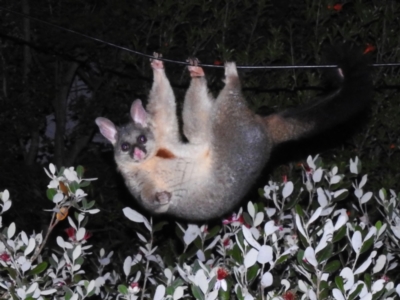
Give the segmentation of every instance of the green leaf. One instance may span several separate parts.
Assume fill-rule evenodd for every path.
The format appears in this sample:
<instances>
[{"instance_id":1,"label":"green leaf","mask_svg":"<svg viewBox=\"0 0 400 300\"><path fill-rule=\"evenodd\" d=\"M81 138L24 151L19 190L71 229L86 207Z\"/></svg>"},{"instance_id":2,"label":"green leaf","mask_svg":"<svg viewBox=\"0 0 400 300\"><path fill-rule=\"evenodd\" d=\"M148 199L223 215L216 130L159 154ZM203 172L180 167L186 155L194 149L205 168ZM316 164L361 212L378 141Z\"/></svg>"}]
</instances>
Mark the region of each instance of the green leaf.
<instances>
[{"instance_id":1,"label":"green leaf","mask_svg":"<svg viewBox=\"0 0 400 300\"><path fill-rule=\"evenodd\" d=\"M258 264L255 264L247 270L247 278L249 282L250 282L257 277L258 272L260 268Z\"/></svg>"},{"instance_id":2,"label":"green leaf","mask_svg":"<svg viewBox=\"0 0 400 300\"><path fill-rule=\"evenodd\" d=\"M386 294L382 295L381 299L386 299L390 297L391 295L392 297L392 294L396 293L396 289L394 288L389 290L383 289L387 291L384 293Z\"/></svg>"},{"instance_id":3,"label":"green leaf","mask_svg":"<svg viewBox=\"0 0 400 300\"><path fill-rule=\"evenodd\" d=\"M160 222L156 223L158 224L153 225L153 233L161 230L165 225L170 224L166 221L162 221Z\"/></svg>"},{"instance_id":4,"label":"green leaf","mask_svg":"<svg viewBox=\"0 0 400 300\"><path fill-rule=\"evenodd\" d=\"M192 286L191 284L191 287L192 293L195 298L199 300L205 300L205 297L203 293L199 287L193 284Z\"/></svg>"},{"instance_id":5,"label":"green leaf","mask_svg":"<svg viewBox=\"0 0 400 300\"><path fill-rule=\"evenodd\" d=\"M69 184L69 188L73 194L74 193L75 193L78 188L79 190L79 184L76 182L74 181Z\"/></svg>"},{"instance_id":6,"label":"green leaf","mask_svg":"<svg viewBox=\"0 0 400 300\"><path fill-rule=\"evenodd\" d=\"M387 199L387 192L385 188L383 188L379 191L382 191L384 198L385 199Z\"/></svg>"},{"instance_id":7,"label":"green leaf","mask_svg":"<svg viewBox=\"0 0 400 300\"><path fill-rule=\"evenodd\" d=\"M124 295L128 295L128 288L124 285L118 285L118 292Z\"/></svg>"},{"instance_id":8,"label":"green leaf","mask_svg":"<svg viewBox=\"0 0 400 300\"><path fill-rule=\"evenodd\" d=\"M211 230L210 229L206 237L206 240L210 239L217 235L220 232L221 226L217 225L218 226L214 226Z\"/></svg>"},{"instance_id":9,"label":"green leaf","mask_svg":"<svg viewBox=\"0 0 400 300\"><path fill-rule=\"evenodd\" d=\"M65 293L65 300L70 300L73 295L73 293L71 289L69 288L67 287L69 286L63 286L63 289Z\"/></svg>"},{"instance_id":10,"label":"green leaf","mask_svg":"<svg viewBox=\"0 0 400 300\"><path fill-rule=\"evenodd\" d=\"M264 212L265 210L265 206L263 202L257 202L256 204L255 202L256 211L259 212Z\"/></svg>"},{"instance_id":11,"label":"green leaf","mask_svg":"<svg viewBox=\"0 0 400 300\"><path fill-rule=\"evenodd\" d=\"M375 226L377 229L378 232L382 226L383 225L381 221L377 221L375 225Z\"/></svg>"},{"instance_id":12,"label":"green leaf","mask_svg":"<svg viewBox=\"0 0 400 300\"><path fill-rule=\"evenodd\" d=\"M241 287L238 285L238 286L235 290L237 297L238 300L244 300L244 298Z\"/></svg>"},{"instance_id":13,"label":"green leaf","mask_svg":"<svg viewBox=\"0 0 400 300\"><path fill-rule=\"evenodd\" d=\"M314 162L314 163L318 169L319 167L323 168L323 162L321 157L319 156Z\"/></svg>"},{"instance_id":14,"label":"green leaf","mask_svg":"<svg viewBox=\"0 0 400 300\"><path fill-rule=\"evenodd\" d=\"M83 265L84 261L84 258L81 256L79 257L75 260L75 264L82 265Z\"/></svg>"},{"instance_id":15,"label":"green leaf","mask_svg":"<svg viewBox=\"0 0 400 300\"><path fill-rule=\"evenodd\" d=\"M388 218L390 219L394 218L393 217L394 204L392 202L390 205L389 203L388 210Z\"/></svg>"},{"instance_id":16,"label":"green leaf","mask_svg":"<svg viewBox=\"0 0 400 300\"><path fill-rule=\"evenodd\" d=\"M79 185L80 188L82 188L86 187L90 185L90 181L81 181L81 183Z\"/></svg>"},{"instance_id":17,"label":"green leaf","mask_svg":"<svg viewBox=\"0 0 400 300\"><path fill-rule=\"evenodd\" d=\"M203 247L203 241L200 237L199 235L193 242L192 244L198 248L196 249L202 249Z\"/></svg>"},{"instance_id":18,"label":"green leaf","mask_svg":"<svg viewBox=\"0 0 400 300\"><path fill-rule=\"evenodd\" d=\"M320 251L316 254L316 258L318 262L319 263L323 262L329 259L332 255L333 247L332 243L328 242L326 247Z\"/></svg>"},{"instance_id":19,"label":"green leaf","mask_svg":"<svg viewBox=\"0 0 400 300\"><path fill-rule=\"evenodd\" d=\"M195 261L192 266L192 273L195 274L196 274L198 270L202 269L201 265L200 265L198 260L195 260Z\"/></svg>"},{"instance_id":20,"label":"green leaf","mask_svg":"<svg viewBox=\"0 0 400 300\"><path fill-rule=\"evenodd\" d=\"M89 285L89 281L87 280L83 280L83 284L86 290L87 290L87 288ZM82 285L82 282L81 283Z\"/></svg>"},{"instance_id":21,"label":"green leaf","mask_svg":"<svg viewBox=\"0 0 400 300\"><path fill-rule=\"evenodd\" d=\"M367 272L365 273L364 274L364 282L366 285L369 291L370 290L371 290L372 285L371 282L371 274Z\"/></svg>"},{"instance_id":22,"label":"green leaf","mask_svg":"<svg viewBox=\"0 0 400 300\"><path fill-rule=\"evenodd\" d=\"M257 203L253 203L254 208L255 212L255 216L259 211Z\"/></svg>"},{"instance_id":23,"label":"green leaf","mask_svg":"<svg viewBox=\"0 0 400 300\"><path fill-rule=\"evenodd\" d=\"M175 236L177 236L180 240L183 244L184 243L183 236L184 236L184 232L182 232L182 230L178 227L180 226L175 226Z\"/></svg>"},{"instance_id":24,"label":"green leaf","mask_svg":"<svg viewBox=\"0 0 400 300\"><path fill-rule=\"evenodd\" d=\"M187 250L185 254L186 254L186 260L195 256L198 250L202 248L197 248L194 244L190 246L188 250Z\"/></svg>"},{"instance_id":25,"label":"green leaf","mask_svg":"<svg viewBox=\"0 0 400 300\"><path fill-rule=\"evenodd\" d=\"M168 286L166 289L166 296L170 295L173 296L173 294L176 288L171 286Z\"/></svg>"},{"instance_id":26,"label":"green leaf","mask_svg":"<svg viewBox=\"0 0 400 300\"><path fill-rule=\"evenodd\" d=\"M50 262L51 267L56 268L58 267L58 263L56 263L54 259L50 256L50 258L49 256L47 260Z\"/></svg>"},{"instance_id":27,"label":"green leaf","mask_svg":"<svg viewBox=\"0 0 400 300\"><path fill-rule=\"evenodd\" d=\"M300 265L303 260L304 254L305 251L301 249L299 251L298 249L297 256L297 261Z\"/></svg>"},{"instance_id":28,"label":"green leaf","mask_svg":"<svg viewBox=\"0 0 400 300\"><path fill-rule=\"evenodd\" d=\"M88 203L86 199L84 198L83 197L81 204L82 204L82 208L85 209L87 209L87 207L86 207Z\"/></svg>"},{"instance_id":29,"label":"green leaf","mask_svg":"<svg viewBox=\"0 0 400 300\"><path fill-rule=\"evenodd\" d=\"M226 291L225 291L221 288L219 289L218 294L218 299L221 300L229 300L231 299L230 294L231 294L230 292L231 288L229 283L228 286L228 287ZM210 286L213 288L214 286L215 285Z\"/></svg>"},{"instance_id":30,"label":"green leaf","mask_svg":"<svg viewBox=\"0 0 400 300\"><path fill-rule=\"evenodd\" d=\"M72 281L74 282L72 283L77 283L81 281L82 279L82 274L75 274Z\"/></svg>"},{"instance_id":31,"label":"green leaf","mask_svg":"<svg viewBox=\"0 0 400 300\"><path fill-rule=\"evenodd\" d=\"M299 250L297 253L297 260L298 264L302 266L309 272L313 274L314 272L315 274L315 269L309 264L307 262L303 261L304 254L304 250Z\"/></svg>"},{"instance_id":32,"label":"green leaf","mask_svg":"<svg viewBox=\"0 0 400 300\"><path fill-rule=\"evenodd\" d=\"M321 288L320 286L320 290L321 290L318 296L318 299L327 299L329 298L330 290L329 288Z\"/></svg>"},{"instance_id":33,"label":"green leaf","mask_svg":"<svg viewBox=\"0 0 400 300\"><path fill-rule=\"evenodd\" d=\"M290 200L284 205L283 209L284 211L289 210L291 210L300 200L300 198L298 197L290 197Z\"/></svg>"},{"instance_id":34,"label":"green leaf","mask_svg":"<svg viewBox=\"0 0 400 300\"><path fill-rule=\"evenodd\" d=\"M314 274L315 272L315 271L314 267L307 262L302 260L300 263L301 266L306 269L309 273Z\"/></svg>"},{"instance_id":35,"label":"green leaf","mask_svg":"<svg viewBox=\"0 0 400 300\"><path fill-rule=\"evenodd\" d=\"M290 256L289 253L288 255L284 255L280 257L279 258L275 263L275 265L276 265L286 262Z\"/></svg>"},{"instance_id":36,"label":"green leaf","mask_svg":"<svg viewBox=\"0 0 400 300\"><path fill-rule=\"evenodd\" d=\"M8 267L4 269L8 272L8 274L12 279L16 280L17 276L17 273L15 269L9 268Z\"/></svg>"},{"instance_id":37,"label":"green leaf","mask_svg":"<svg viewBox=\"0 0 400 300\"><path fill-rule=\"evenodd\" d=\"M353 300L358 296L361 291L363 287L363 284L360 283L354 291L354 292L349 295L348 300Z\"/></svg>"},{"instance_id":38,"label":"green leaf","mask_svg":"<svg viewBox=\"0 0 400 300\"><path fill-rule=\"evenodd\" d=\"M298 215L302 218L304 217L304 213L302 208L301 206L297 204L295 207L295 210Z\"/></svg>"},{"instance_id":39,"label":"green leaf","mask_svg":"<svg viewBox=\"0 0 400 300\"><path fill-rule=\"evenodd\" d=\"M77 165L76 171L79 178L82 178L84 173L84 169L83 166L79 165L78 167Z\"/></svg>"},{"instance_id":40,"label":"green leaf","mask_svg":"<svg viewBox=\"0 0 400 300\"><path fill-rule=\"evenodd\" d=\"M330 274L336 271L341 267L341 263L337 260L335 260L330 262L325 266L323 271L326 273L330 273Z\"/></svg>"},{"instance_id":41,"label":"green leaf","mask_svg":"<svg viewBox=\"0 0 400 300\"><path fill-rule=\"evenodd\" d=\"M321 281L319 286L321 290L322 289L329 289L329 286L328 282L324 281Z\"/></svg>"},{"instance_id":42,"label":"green leaf","mask_svg":"<svg viewBox=\"0 0 400 300\"><path fill-rule=\"evenodd\" d=\"M341 240L346 234L346 226L342 226L336 233L337 234L334 234L332 241L333 244Z\"/></svg>"},{"instance_id":43,"label":"green leaf","mask_svg":"<svg viewBox=\"0 0 400 300\"><path fill-rule=\"evenodd\" d=\"M94 295L96 291L95 287L93 290L89 292L86 296L88 298Z\"/></svg>"},{"instance_id":44,"label":"green leaf","mask_svg":"<svg viewBox=\"0 0 400 300\"><path fill-rule=\"evenodd\" d=\"M184 280L180 278L177 278L171 285L175 290L176 288L185 284Z\"/></svg>"},{"instance_id":45,"label":"green leaf","mask_svg":"<svg viewBox=\"0 0 400 300\"><path fill-rule=\"evenodd\" d=\"M244 241L243 231L241 229L236 235L236 239L237 243L240 243L240 245L242 248L243 249L245 248Z\"/></svg>"},{"instance_id":46,"label":"green leaf","mask_svg":"<svg viewBox=\"0 0 400 300\"><path fill-rule=\"evenodd\" d=\"M307 239L299 232L297 236L298 236L301 242L305 249L306 248L309 246Z\"/></svg>"},{"instance_id":47,"label":"green leaf","mask_svg":"<svg viewBox=\"0 0 400 300\"><path fill-rule=\"evenodd\" d=\"M47 198L52 201L54 196L57 194L57 190L52 188L51 189L47 189L46 194Z\"/></svg>"},{"instance_id":48,"label":"green leaf","mask_svg":"<svg viewBox=\"0 0 400 300\"><path fill-rule=\"evenodd\" d=\"M82 207L85 209L90 209L95 205L95 201L93 200L89 202L86 202L88 201L84 198L83 200L82 198Z\"/></svg>"},{"instance_id":49,"label":"green leaf","mask_svg":"<svg viewBox=\"0 0 400 300\"><path fill-rule=\"evenodd\" d=\"M367 231L363 230L360 225L355 225L355 227L354 231L360 231L361 232L363 237L365 237Z\"/></svg>"},{"instance_id":50,"label":"green leaf","mask_svg":"<svg viewBox=\"0 0 400 300\"><path fill-rule=\"evenodd\" d=\"M212 291L210 290L213 290L215 285L217 281L217 277L216 276L212 278L211 279L208 284L208 289L207 291L208 293Z\"/></svg>"},{"instance_id":51,"label":"green leaf","mask_svg":"<svg viewBox=\"0 0 400 300\"><path fill-rule=\"evenodd\" d=\"M361 254L367 251L374 243L374 236L371 237L371 238L364 242L360 250L360 254Z\"/></svg>"},{"instance_id":52,"label":"green leaf","mask_svg":"<svg viewBox=\"0 0 400 300\"><path fill-rule=\"evenodd\" d=\"M265 195L264 197L265 193L264 189L260 188L258 189L258 193L261 198L265 198Z\"/></svg>"},{"instance_id":53,"label":"green leaf","mask_svg":"<svg viewBox=\"0 0 400 300\"><path fill-rule=\"evenodd\" d=\"M62 176L65 170L65 167L62 166L60 169L59 171L58 169L58 176L56 177L58 177Z\"/></svg>"},{"instance_id":54,"label":"green leaf","mask_svg":"<svg viewBox=\"0 0 400 300\"><path fill-rule=\"evenodd\" d=\"M373 295L372 300L384 299L388 299L385 297L386 298L382 298L382 295L386 292L386 288L383 288L382 290L374 294Z\"/></svg>"},{"instance_id":55,"label":"green leaf","mask_svg":"<svg viewBox=\"0 0 400 300\"><path fill-rule=\"evenodd\" d=\"M39 263L34 269L30 270L28 274L31 275L35 275L39 274L45 270L47 268L48 264L47 262L41 262L43 263Z\"/></svg>"},{"instance_id":56,"label":"green leaf","mask_svg":"<svg viewBox=\"0 0 400 300\"><path fill-rule=\"evenodd\" d=\"M229 256L231 256L234 261L240 264L242 264L244 259L242 255L242 253L238 245L236 244L235 243L232 249L233 250L228 250L227 252Z\"/></svg>"},{"instance_id":57,"label":"green leaf","mask_svg":"<svg viewBox=\"0 0 400 300\"><path fill-rule=\"evenodd\" d=\"M243 217L246 224L253 225L253 221L249 214L247 212L243 212Z\"/></svg>"},{"instance_id":58,"label":"green leaf","mask_svg":"<svg viewBox=\"0 0 400 300\"><path fill-rule=\"evenodd\" d=\"M343 278L340 276L336 276L335 279L335 283L337 288L344 294L344 285Z\"/></svg>"},{"instance_id":59,"label":"green leaf","mask_svg":"<svg viewBox=\"0 0 400 300\"><path fill-rule=\"evenodd\" d=\"M336 202L341 201L347 198L349 194L349 192L347 191L345 191L342 193L337 197L333 199L333 202Z\"/></svg>"}]
</instances>

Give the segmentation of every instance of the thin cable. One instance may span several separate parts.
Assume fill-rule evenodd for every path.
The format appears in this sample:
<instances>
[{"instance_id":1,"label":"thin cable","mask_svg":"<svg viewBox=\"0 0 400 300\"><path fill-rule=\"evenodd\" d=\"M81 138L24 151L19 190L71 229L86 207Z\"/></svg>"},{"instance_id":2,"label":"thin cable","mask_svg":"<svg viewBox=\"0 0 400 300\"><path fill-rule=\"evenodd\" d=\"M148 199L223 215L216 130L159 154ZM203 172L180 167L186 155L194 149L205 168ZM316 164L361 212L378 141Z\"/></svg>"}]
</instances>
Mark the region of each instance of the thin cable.
<instances>
[{"instance_id":1,"label":"thin cable","mask_svg":"<svg viewBox=\"0 0 400 300\"><path fill-rule=\"evenodd\" d=\"M97 38L90 36L80 32L57 25L37 18L29 15L11 10L0 6L0 10L3 10L37 22L51 26L60 30L68 32L97 42L129 52L145 57L150 58L156 59L171 63L183 65L188 65L191 63L184 61L180 61L163 58L159 58L152 55L150 55L128 48ZM339 66L335 65L285 65L263 66L255 66L243 65L241 66L235 66L239 69L305 69L328 68L335 68ZM400 63L376 63L369 66L376 67L391 67L400 66ZM203 64L199 63L198 65L203 67L218 68L224 68L224 65L219 65Z\"/></svg>"}]
</instances>

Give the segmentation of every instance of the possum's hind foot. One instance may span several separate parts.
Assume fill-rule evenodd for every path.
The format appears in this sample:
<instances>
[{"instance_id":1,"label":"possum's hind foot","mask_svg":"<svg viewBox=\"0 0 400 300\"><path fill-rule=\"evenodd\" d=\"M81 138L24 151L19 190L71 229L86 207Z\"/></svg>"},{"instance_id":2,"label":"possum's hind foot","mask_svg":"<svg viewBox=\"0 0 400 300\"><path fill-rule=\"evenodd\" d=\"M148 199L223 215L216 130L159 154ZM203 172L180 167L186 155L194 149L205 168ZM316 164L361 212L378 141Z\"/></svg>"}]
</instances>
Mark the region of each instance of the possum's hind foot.
<instances>
[{"instance_id":1,"label":"possum's hind foot","mask_svg":"<svg viewBox=\"0 0 400 300\"><path fill-rule=\"evenodd\" d=\"M170 192L164 191L162 192L157 192L155 195L155 201L160 205L164 205L169 203L172 195Z\"/></svg>"},{"instance_id":2,"label":"possum's hind foot","mask_svg":"<svg viewBox=\"0 0 400 300\"><path fill-rule=\"evenodd\" d=\"M191 57L187 60L190 64L188 67L189 72L191 77L204 77L205 75L203 68L198 66L198 65L200 62L197 58Z\"/></svg>"},{"instance_id":3,"label":"possum's hind foot","mask_svg":"<svg viewBox=\"0 0 400 300\"><path fill-rule=\"evenodd\" d=\"M164 69L164 66L163 61L159 60L159 58L162 58L162 54L154 52L153 55L156 58L150 58L151 66L153 69Z\"/></svg>"}]
</instances>

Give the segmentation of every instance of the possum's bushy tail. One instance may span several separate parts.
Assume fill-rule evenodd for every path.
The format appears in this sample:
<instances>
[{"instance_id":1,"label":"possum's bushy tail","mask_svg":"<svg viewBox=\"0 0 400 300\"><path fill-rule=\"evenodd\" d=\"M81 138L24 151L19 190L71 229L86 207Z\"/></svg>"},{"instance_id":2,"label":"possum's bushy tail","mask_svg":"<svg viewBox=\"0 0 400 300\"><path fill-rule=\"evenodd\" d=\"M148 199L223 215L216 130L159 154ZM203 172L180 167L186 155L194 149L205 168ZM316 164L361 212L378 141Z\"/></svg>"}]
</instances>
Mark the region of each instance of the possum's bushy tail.
<instances>
[{"instance_id":1,"label":"possum's bushy tail","mask_svg":"<svg viewBox=\"0 0 400 300\"><path fill-rule=\"evenodd\" d=\"M286 110L280 113L271 115L263 118L267 130L275 144L283 142L313 135L346 121L358 113L366 109L371 101L373 93L373 89L372 82L366 56L360 51L352 49L348 46L342 45L343 46L333 48L328 54L328 63L336 64L340 67L334 70L335 76L332 81L339 81L339 88L335 91L327 96L318 98L310 103L298 108Z\"/></svg>"}]
</instances>

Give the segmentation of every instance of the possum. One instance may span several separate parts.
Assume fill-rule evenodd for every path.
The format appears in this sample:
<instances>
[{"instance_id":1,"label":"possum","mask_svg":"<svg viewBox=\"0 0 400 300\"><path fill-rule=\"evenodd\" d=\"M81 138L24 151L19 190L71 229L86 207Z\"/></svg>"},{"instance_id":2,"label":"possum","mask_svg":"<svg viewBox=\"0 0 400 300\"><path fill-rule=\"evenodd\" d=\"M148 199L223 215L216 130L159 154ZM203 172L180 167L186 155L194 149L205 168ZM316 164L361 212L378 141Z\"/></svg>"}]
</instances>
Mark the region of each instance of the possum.
<instances>
[{"instance_id":1,"label":"possum","mask_svg":"<svg viewBox=\"0 0 400 300\"><path fill-rule=\"evenodd\" d=\"M169 81L166 76L163 62L158 59L151 59L154 79L146 109L143 106L141 100L134 100L130 110L131 122L125 126L119 127L106 118L100 117L95 120L101 133L114 147L114 156L118 169L121 173L130 192L144 208L153 213L165 213L183 219L194 221L203 221L218 218L232 211L243 198L254 183L269 159L272 149L277 145L284 142L311 136L351 118L352 116L366 108L372 96L372 85L365 57L352 50L341 50L335 51L336 77L340 82L340 87L332 93L298 108L290 109L264 117L256 114L248 108L241 90L241 85L235 63L229 62L225 64L225 85L216 99L209 93L203 69L197 64L197 60L193 59L188 67L191 77L191 82L185 96L182 118L183 122L183 132L189 142L182 142L177 118L175 97Z\"/></svg>"}]
</instances>

